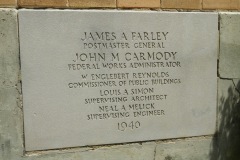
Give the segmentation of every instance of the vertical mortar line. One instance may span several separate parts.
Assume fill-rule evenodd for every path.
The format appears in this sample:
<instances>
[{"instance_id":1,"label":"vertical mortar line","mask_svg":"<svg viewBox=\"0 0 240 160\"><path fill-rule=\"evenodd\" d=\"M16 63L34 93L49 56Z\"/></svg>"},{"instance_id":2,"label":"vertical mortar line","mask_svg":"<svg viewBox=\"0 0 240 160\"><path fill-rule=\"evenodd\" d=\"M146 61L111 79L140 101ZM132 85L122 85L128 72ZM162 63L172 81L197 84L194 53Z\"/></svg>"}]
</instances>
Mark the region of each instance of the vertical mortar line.
<instances>
[{"instance_id":1,"label":"vertical mortar line","mask_svg":"<svg viewBox=\"0 0 240 160\"><path fill-rule=\"evenodd\" d=\"M69 0L67 0L67 4L66 5L68 9L69 7Z\"/></svg>"},{"instance_id":2,"label":"vertical mortar line","mask_svg":"<svg viewBox=\"0 0 240 160\"><path fill-rule=\"evenodd\" d=\"M19 17L19 13L18 15L19 10L17 10L17 26L18 42L18 46L19 62L19 66L18 81L21 92L19 92L19 97L21 97L20 93L21 95L22 93L22 86L21 71L21 63L20 48L20 32ZM19 104L22 105L22 111L21 109L22 113L20 114L22 121L22 128L21 126L22 130L22 134L21 138L22 136L23 150L23 155L25 155L25 140L24 125L24 119L23 104L23 97L18 100L22 103Z\"/></svg>"},{"instance_id":3,"label":"vertical mortar line","mask_svg":"<svg viewBox=\"0 0 240 160\"><path fill-rule=\"evenodd\" d=\"M220 79L221 76L220 75L219 68L220 64L219 66L220 58L220 40L221 42L220 38L221 39L220 33L221 34L220 30L221 30L220 24L221 26L220 22L221 24L221 17L219 11L218 13L218 46L217 61L217 75Z\"/></svg>"},{"instance_id":4,"label":"vertical mortar line","mask_svg":"<svg viewBox=\"0 0 240 160\"><path fill-rule=\"evenodd\" d=\"M16 5L15 7L17 10L18 6L18 0L15 0L15 5Z\"/></svg>"},{"instance_id":5,"label":"vertical mortar line","mask_svg":"<svg viewBox=\"0 0 240 160\"><path fill-rule=\"evenodd\" d=\"M218 100L219 90L219 86L218 88L219 84L218 86L220 79L221 78L217 78L217 89L216 102L217 102L216 105L216 127L214 135L215 134L214 136L213 134L213 138L217 135L218 135L219 128L218 127L219 121L218 123L219 119L219 104Z\"/></svg>"},{"instance_id":6,"label":"vertical mortar line","mask_svg":"<svg viewBox=\"0 0 240 160\"><path fill-rule=\"evenodd\" d=\"M219 86L218 88L220 79L219 69L219 65L220 53L220 14L218 11L218 44L217 59L217 95L216 100L217 104L216 109L216 131L217 135L219 131L218 125L219 127L219 103L218 99L219 91Z\"/></svg>"},{"instance_id":7,"label":"vertical mortar line","mask_svg":"<svg viewBox=\"0 0 240 160\"><path fill-rule=\"evenodd\" d=\"M154 150L154 154L153 152L154 156L153 154L153 160L156 160L156 155L157 143L155 141L156 144Z\"/></svg>"}]
</instances>

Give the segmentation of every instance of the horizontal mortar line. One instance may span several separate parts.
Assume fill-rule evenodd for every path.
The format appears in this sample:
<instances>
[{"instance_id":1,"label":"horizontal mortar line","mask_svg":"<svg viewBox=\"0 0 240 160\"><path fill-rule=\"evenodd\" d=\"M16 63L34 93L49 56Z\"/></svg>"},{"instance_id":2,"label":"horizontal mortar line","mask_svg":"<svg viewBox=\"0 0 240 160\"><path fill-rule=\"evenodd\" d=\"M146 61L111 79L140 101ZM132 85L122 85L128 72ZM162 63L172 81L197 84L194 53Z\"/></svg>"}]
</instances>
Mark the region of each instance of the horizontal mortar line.
<instances>
[{"instance_id":1,"label":"horizontal mortar line","mask_svg":"<svg viewBox=\"0 0 240 160\"><path fill-rule=\"evenodd\" d=\"M207 10L189 9L174 9L156 8L122 8L110 8L106 7L102 8L98 7L94 7L78 8L55 8L47 7L28 8L24 7L12 8L1 8L1 6L0 5L0 9L14 9L19 11L20 10L26 9L27 10L108 10L125 11L148 11L171 12L218 12L240 12L239 10L225 10L217 9Z\"/></svg>"},{"instance_id":2,"label":"horizontal mortar line","mask_svg":"<svg viewBox=\"0 0 240 160\"><path fill-rule=\"evenodd\" d=\"M17 85L11 86L13 85L0 85L0 89L6 89L13 88L17 88Z\"/></svg>"},{"instance_id":3,"label":"horizontal mortar line","mask_svg":"<svg viewBox=\"0 0 240 160\"><path fill-rule=\"evenodd\" d=\"M240 80L240 78L227 78L219 76L218 78L224 80Z\"/></svg>"}]
</instances>

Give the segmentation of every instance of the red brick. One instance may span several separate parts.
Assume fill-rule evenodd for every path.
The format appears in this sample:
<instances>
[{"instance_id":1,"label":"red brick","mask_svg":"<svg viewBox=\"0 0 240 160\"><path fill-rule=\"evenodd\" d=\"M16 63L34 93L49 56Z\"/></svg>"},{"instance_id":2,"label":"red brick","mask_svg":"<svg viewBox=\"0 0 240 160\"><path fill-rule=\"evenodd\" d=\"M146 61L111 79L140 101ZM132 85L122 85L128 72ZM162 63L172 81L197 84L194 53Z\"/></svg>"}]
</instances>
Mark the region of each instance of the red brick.
<instances>
[{"instance_id":1,"label":"red brick","mask_svg":"<svg viewBox=\"0 0 240 160\"><path fill-rule=\"evenodd\" d=\"M202 9L202 0L161 0L161 8L166 9Z\"/></svg>"},{"instance_id":2,"label":"red brick","mask_svg":"<svg viewBox=\"0 0 240 160\"><path fill-rule=\"evenodd\" d=\"M18 4L20 7L31 8L66 8L67 6L67 0L18 0Z\"/></svg>"},{"instance_id":3,"label":"red brick","mask_svg":"<svg viewBox=\"0 0 240 160\"><path fill-rule=\"evenodd\" d=\"M116 0L69 0L69 7L72 8L116 8Z\"/></svg>"},{"instance_id":4,"label":"red brick","mask_svg":"<svg viewBox=\"0 0 240 160\"><path fill-rule=\"evenodd\" d=\"M17 5L17 0L0 0L0 7L16 7Z\"/></svg>"},{"instance_id":5,"label":"red brick","mask_svg":"<svg viewBox=\"0 0 240 160\"><path fill-rule=\"evenodd\" d=\"M220 9L233 10L240 9L240 0L203 0L203 9Z\"/></svg>"},{"instance_id":6,"label":"red brick","mask_svg":"<svg viewBox=\"0 0 240 160\"><path fill-rule=\"evenodd\" d=\"M160 8L160 0L118 0L117 3L117 7L122 8Z\"/></svg>"}]
</instances>

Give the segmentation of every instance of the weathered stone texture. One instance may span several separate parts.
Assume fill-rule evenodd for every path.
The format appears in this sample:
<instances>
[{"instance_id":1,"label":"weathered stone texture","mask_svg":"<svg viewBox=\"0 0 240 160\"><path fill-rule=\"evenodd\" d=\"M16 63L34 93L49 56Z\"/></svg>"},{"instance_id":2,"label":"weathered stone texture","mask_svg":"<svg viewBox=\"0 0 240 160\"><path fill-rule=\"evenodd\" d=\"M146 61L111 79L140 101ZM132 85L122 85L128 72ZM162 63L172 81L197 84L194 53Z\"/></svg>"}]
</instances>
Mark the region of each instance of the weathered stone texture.
<instances>
[{"instance_id":1,"label":"weathered stone texture","mask_svg":"<svg viewBox=\"0 0 240 160\"><path fill-rule=\"evenodd\" d=\"M240 5L240 0L203 0L203 9L221 9L234 10L239 9Z\"/></svg>"},{"instance_id":2,"label":"weathered stone texture","mask_svg":"<svg viewBox=\"0 0 240 160\"><path fill-rule=\"evenodd\" d=\"M240 147L240 93L240 79L227 80L219 79L218 84L218 130L217 134L218 140L216 144L219 147L215 149L216 155L215 159L230 160L238 160L240 157L239 149Z\"/></svg>"},{"instance_id":3,"label":"weathered stone texture","mask_svg":"<svg viewBox=\"0 0 240 160\"><path fill-rule=\"evenodd\" d=\"M69 7L72 8L116 8L116 0L68 0L69 4Z\"/></svg>"},{"instance_id":4,"label":"weathered stone texture","mask_svg":"<svg viewBox=\"0 0 240 160\"><path fill-rule=\"evenodd\" d=\"M17 18L16 20L17 15L15 11L16 10L8 10L2 9L4 10L0 10L0 78L0 87L2 86L9 87L13 87L17 84L18 80L19 72L18 73L19 67L19 58L18 47L17 26Z\"/></svg>"},{"instance_id":5,"label":"weathered stone texture","mask_svg":"<svg viewBox=\"0 0 240 160\"><path fill-rule=\"evenodd\" d=\"M32 156L26 157L28 158L24 160L80 160L78 159L85 160L137 160L142 159L144 160L153 159L154 155L155 143L146 143L141 145L139 144L132 144L120 145L105 147L92 148L88 148L76 149L70 152L67 152L60 154L52 152L53 153Z\"/></svg>"},{"instance_id":6,"label":"weathered stone texture","mask_svg":"<svg viewBox=\"0 0 240 160\"><path fill-rule=\"evenodd\" d=\"M166 9L202 9L202 0L161 0L161 8Z\"/></svg>"},{"instance_id":7,"label":"weathered stone texture","mask_svg":"<svg viewBox=\"0 0 240 160\"><path fill-rule=\"evenodd\" d=\"M9 9L0 9L0 144L1 148L0 155L0 159L7 160L17 160L23 153L23 139L22 141L23 133L23 126L22 111L20 103L20 99L19 74L19 58L18 37L17 11Z\"/></svg>"},{"instance_id":8,"label":"weathered stone texture","mask_svg":"<svg viewBox=\"0 0 240 160\"><path fill-rule=\"evenodd\" d=\"M225 78L240 78L240 27L240 14L238 13L221 13L220 16L220 54L219 67L219 71L220 77Z\"/></svg>"},{"instance_id":9,"label":"weathered stone texture","mask_svg":"<svg viewBox=\"0 0 240 160\"><path fill-rule=\"evenodd\" d=\"M122 8L160 8L160 0L118 0L117 3L117 7Z\"/></svg>"},{"instance_id":10,"label":"weathered stone texture","mask_svg":"<svg viewBox=\"0 0 240 160\"><path fill-rule=\"evenodd\" d=\"M68 1L66 0L18 0L18 3L19 7L32 8L66 8L68 3Z\"/></svg>"},{"instance_id":11,"label":"weathered stone texture","mask_svg":"<svg viewBox=\"0 0 240 160\"><path fill-rule=\"evenodd\" d=\"M210 138L192 138L190 139L182 140L178 140L171 142L159 143L156 149L156 155L155 160L209 160L214 156L211 152L211 151L214 147L213 148L213 143L214 139Z\"/></svg>"}]
</instances>

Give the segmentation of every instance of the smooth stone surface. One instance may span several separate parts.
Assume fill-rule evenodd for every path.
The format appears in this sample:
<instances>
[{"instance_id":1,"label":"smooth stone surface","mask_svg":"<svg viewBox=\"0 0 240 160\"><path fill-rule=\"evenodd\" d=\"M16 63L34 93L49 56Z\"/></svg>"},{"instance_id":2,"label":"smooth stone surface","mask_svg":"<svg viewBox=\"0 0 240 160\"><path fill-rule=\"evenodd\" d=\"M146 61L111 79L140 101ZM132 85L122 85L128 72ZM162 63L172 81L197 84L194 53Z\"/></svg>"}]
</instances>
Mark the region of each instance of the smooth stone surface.
<instances>
[{"instance_id":1,"label":"smooth stone surface","mask_svg":"<svg viewBox=\"0 0 240 160\"><path fill-rule=\"evenodd\" d=\"M240 69L239 71L240 65L240 56L239 52L240 48L240 14L238 13L220 13L220 52L219 69L220 77L225 78L240 78Z\"/></svg>"},{"instance_id":2,"label":"smooth stone surface","mask_svg":"<svg viewBox=\"0 0 240 160\"><path fill-rule=\"evenodd\" d=\"M25 142L27 151L91 145L118 143L193 136L207 135L215 133L216 114L217 54L218 35L217 24L218 16L214 13L174 13L105 11L46 11L20 10L19 16L20 24L20 36L21 60L23 87L23 97L25 128ZM128 73L118 79L109 78L108 81L113 81L113 87L84 87L76 88L70 83L81 82L105 82L107 79L97 79L89 75L102 74L109 76L116 73ZM104 49L103 45L100 49L84 49L84 43L97 43L105 43L124 42L124 49ZM147 96L154 95L166 95L167 99L153 100L131 101L133 96L145 96L141 93L132 94L132 89L147 89ZM164 77L156 78L164 80L175 79L176 84L164 84L152 85L152 78L140 77L138 73L154 73L160 73ZM111 95L103 95L111 91L112 97L127 97L127 102L90 103L89 99L98 98L111 98ZM130 68L131 63L154 62L162 62L161 67L143 68ZM134 48L135 43L141 42L159 43L162 48ZM156 116L150 116L134 117L133 112L148 111L156 110L154 114L161 114ZM98 66L94 69L86 69L74 70L77 64L86 64ZM131 116L124 118L112 118L108 119L106 115L112 115L120 112L126 113ZM129 105L138 104L153 107L149 109L142 109L138 107L133 111L129 109ZM101 63L117 63L118 69L105 69ZM149 80L149 85L140 85L128 83L132 80ZM159 61L160 53L152 60L152 53L165 52L167 57L162 57ZM92 32L93 37L89 36L87 40L83 40L84 32ZM166 66L171 62L175 62L181 65L173 67ZM100 53L101 56L90 58L90 53ZM104 38L99 40L95 32L102 34ZM119 86L119 81L126 81L127 85ZM97 114L97 120L92 118L92 114ZM119 52L119 60L114 59ZM99 117L105 115L105 120ZM87 79L82 78L87 74ZM105 111L100 110L105 106ZM105 52L106 58L102 58Z\"/></svg>"}]
</instances>

